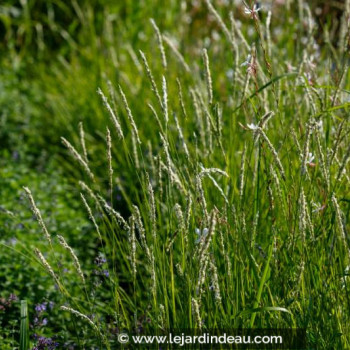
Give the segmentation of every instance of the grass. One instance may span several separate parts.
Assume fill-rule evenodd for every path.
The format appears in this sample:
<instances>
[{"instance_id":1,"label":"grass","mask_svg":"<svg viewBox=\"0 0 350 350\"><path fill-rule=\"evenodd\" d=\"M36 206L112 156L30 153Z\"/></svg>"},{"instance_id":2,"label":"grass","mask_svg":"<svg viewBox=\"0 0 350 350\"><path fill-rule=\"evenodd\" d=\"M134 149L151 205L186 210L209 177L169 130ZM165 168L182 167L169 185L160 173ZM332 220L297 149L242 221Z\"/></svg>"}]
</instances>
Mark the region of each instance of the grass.
<instances>
[{"instance_id":1,"label":"grass","mask_svg":"<svg viewBox=\"0 0 350 350\"><path fill-rule=\"evenodd\" d=\"M20 344L20 348L21 350L25 350L29 348L29 328L28 315L27 304L26 300L22 300L21 303L21 317Z\"/></svg>"},{"instance_id":2,"label":"grass","mask_svg":"<svg viewBox=\"0 0 350 350\"><path fill-rule=\"evenodd\" d=\"M31 283L43 283L45 290L32 292L12 280L10 258L4 259L6 292L14 291L29 302L31 347L52 339L62 346L116 348L120 331L155 333L164 329L303 328L307 330L308 349L350 348L348 275L350 254L349 237L349 99L346 9L336 32L327 21L320 24L314 19L316 10L305 3L273 6L271 15L265 10L245 16L243 7L206 1L202 4L170 4L168 9L159 6L156 15L142 16L142 11L151 14L156 5L128 3L115 7L106 2L93 18L93 6L81 5L77 32L69 27L70 39L56 52L44 46L41 58L32 53L36 63L35 77L26 77L40 97L33 97L25 88L19 89L18 77L23 71L12 66L12 75L1 102L10 116L5 125L9 131L1 135L9 150L1 156L9 161L13 150L19 149L23 159L20 164L26 169L39 164L44 168L44 185L58 182L67 193L56 206L51 194L36 176L25 177L25 170L11 171L13 189L4 191L6 215L15 204L13 192L18 193L20 186L30 187L33 198L17 213L31 223L27 234L20 234L21 246L12 250L5 241L2 246L6 256L19 259ZM34 52L29 39L13 55L20 58L20 66L32 66L23 59L23 52ZM10 102L19 95L28 117L26 122ZM23 125L24 143L16 142L16 125ZM19 340L9 332L4 344L15 347ZM56 306L43 310L33 306L54 300ZM10 318L0 315L6 330L11 328ZM45 281L34 273L34 269L47 272ZM45 51L59 59L45 62ZM11 238L11 226L5 230L5 239ZM12 162L6 161L5 169L12 169ZM226 15L234 7L234 17ZM112 30L115 23L121 32Z\"/></svg>"}]
</instances>

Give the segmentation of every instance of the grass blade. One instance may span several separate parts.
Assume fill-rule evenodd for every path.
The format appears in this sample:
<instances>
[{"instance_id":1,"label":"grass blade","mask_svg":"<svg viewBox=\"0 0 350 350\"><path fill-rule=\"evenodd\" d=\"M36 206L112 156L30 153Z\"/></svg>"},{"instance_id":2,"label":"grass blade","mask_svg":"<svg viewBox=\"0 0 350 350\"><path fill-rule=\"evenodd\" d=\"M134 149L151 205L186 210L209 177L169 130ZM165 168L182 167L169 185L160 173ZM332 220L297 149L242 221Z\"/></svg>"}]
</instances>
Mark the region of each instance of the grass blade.
<instances>
[{"instance_id":1,"label":"grass blade","mask_svg":"<svg viewBox=\"0 0 350 350\"><path fill-rule=\"evenodd\" d=\"M28 350L29 348L29 327L28 314L27 301L25 300L21 300L21 311L20 334L20 350Z\"/></svg>"},{"instance_id":2,"label":"grass blade","mask_svg":"<svg viewBox=\"0 0 350 350\"><path fill-rule=\"evenodd\" d=\"M257 309L259 304L264 286L266 282L267 277L270 267L271 266L269 266L272 255L273 249L273 245L274 243L273 242L270 246L267 259L263 273L261 279L257 295L255 303L254 301L253 309ZM253 312L250 323L250 325L251 329L254 325L255 318L256 316L256 312Z\"/></svg>"}]
</instances>

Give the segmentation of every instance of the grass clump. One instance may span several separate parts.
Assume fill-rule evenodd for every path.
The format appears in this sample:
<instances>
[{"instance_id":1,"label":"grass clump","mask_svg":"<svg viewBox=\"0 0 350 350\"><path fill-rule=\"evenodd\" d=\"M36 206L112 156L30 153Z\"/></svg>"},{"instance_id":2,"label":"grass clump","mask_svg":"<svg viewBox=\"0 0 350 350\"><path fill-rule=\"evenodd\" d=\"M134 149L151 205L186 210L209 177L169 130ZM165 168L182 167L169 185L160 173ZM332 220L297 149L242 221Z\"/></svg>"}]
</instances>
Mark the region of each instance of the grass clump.
<instances>
[{"instance_id":1,"label":"grass clump","mask_svg":"<svg viewBox=\"0 0 350 350\"><path fill-rule=\"evenodd\" d=\"M304 3L260 9L255 6L238 6L226 19L224 10L207 0L205 5L195 8L208 23L208 32L197 31L198 40L191 42L176 29L184 49L163 29L156 18L145 21L145 38L133 47L132 41L117 45L118 66L108 67L102 59L95 65L105 73L88 72L81 60L66 62L76 82L66 81L67 91L61 95L63 101L49 103L55 114L64 110L64 123L57 121L65 150L60 147L57 162L75 189L76 199L81 194L81 209L92 223L89 232L96 258L93 264L79 259L85 248L77 242L72 245L69 231L42 243L36 254L58 287L57 293L65 319L71 318L72 323L65 326L61 336L66 342L80 347L97 346L112 348L118 345L118 335L122 330L153 334L165 329L306 328L309 348L349 348L349 317L346 312L349 292L347 277L350 263L348 230L349 210L349 185L348 64L346 40L348 29L342 16L341 28L344 32L336 47L329 38L330 27L324 26L321 39L314 35L319 28L308 5ZM98 78L82 93L85 111L91 110L81 124L74 112L77 108L70 93L76 94L76 83L83 87L90 77ZM35 205L34 213L46 236L51 229ZM65 277L57 257L65 251L63 266L74 266L74 271ZM57 70L55 79L63 76ZM115 43L104 47L112 50ZM77 340L68 340L72 333ZM192 31L184 24L188 34Z\"/></svg>"}]
</instances>

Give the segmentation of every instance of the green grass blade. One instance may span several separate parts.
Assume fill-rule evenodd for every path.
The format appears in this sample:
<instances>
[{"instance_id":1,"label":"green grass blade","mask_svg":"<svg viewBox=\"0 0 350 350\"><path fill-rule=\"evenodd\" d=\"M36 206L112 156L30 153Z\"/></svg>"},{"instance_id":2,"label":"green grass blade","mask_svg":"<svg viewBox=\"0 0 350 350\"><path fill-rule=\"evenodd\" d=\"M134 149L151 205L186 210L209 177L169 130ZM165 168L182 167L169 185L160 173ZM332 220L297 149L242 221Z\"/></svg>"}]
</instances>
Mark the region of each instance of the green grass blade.
<instances>
[{"instance_id":1,"label":"green grass blade","mask_svg":"<svg viewBox=\"0 0 350 350\"><path fill-rule=\"evenodd\" d=\"M246 101L250 100L254 97L259 93L274 83L284 78L292 78L298 75L294 72L292 73L288 73L280 75L277 76L273 78L265 84L257 89L257 90L248 97L239 105L233 110L233 114L234 113L242 107Z\"/></svg>"},{"instance_id":2,"label":"green grass blade","mask_svg":"<svg viewBox=\"0 0 350 350\"><path fill-rule=\"evenodd\" d=\"M252 309L248 309L241 312L237 315L237 317L241 317L246 316L253 313L257 313L267 311L285 312L286 313L292 314L289 310L283 307L273 307L270 306L266 307L260 307Z\"/></svg>"},{"instance_id":3,"label":"green grass blade","mask_svg":"<svg viewBox=\"0 0 350 350\"><path fill-rule=\"evenodd\" d=\"M29 325L28 314L27 301L25 300L21 300L21 312L20 333L20 350L28 350L29 348Z\"/></svg>"},{"instance_id":4,"label":"green grass blade","mask_svg":"<svg viewBox=\"0 0 350 350\"><path fill-rule=\"evenodd\" d=\"M271 266L269 266L272 255L273 249L273 243L274 245L273 241L272 244L270 246L267 259L265 266L260 282L256 299L255 303L254 301L253 309L257 309L259 304L264 286L266 282L267 277L270 267ZM253 312L250 323L250 325L251 329L254 325L255 318L256 316L256 312Z\"/></svg>"}]
</instances>

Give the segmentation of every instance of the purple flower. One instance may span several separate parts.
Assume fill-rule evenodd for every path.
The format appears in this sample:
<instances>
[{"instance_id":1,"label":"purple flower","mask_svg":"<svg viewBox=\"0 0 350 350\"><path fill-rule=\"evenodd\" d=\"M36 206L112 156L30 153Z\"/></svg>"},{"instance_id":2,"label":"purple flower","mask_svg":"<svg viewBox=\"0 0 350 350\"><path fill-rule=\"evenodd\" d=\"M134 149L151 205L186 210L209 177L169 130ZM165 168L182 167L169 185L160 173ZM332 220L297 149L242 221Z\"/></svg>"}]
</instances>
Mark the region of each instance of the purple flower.
<instances>
[{"instance_id":1,"label":"purple flower","mask_svg":"<svg viewBox=\"0 0 350 350\"><path fill-rule=\"evenodd\" d=\"M59 343L55 342L52 338L48 338L41 336L40 336L37 341L37 343L33 348L32 350L47 350L45 349L51 350L55 350L59 345Z\"/></svg>"},{"instance_id":2,"label":"purple flower","mask_svg":"<svg viewBox=\"0 0 350 350\"><path fill-rule=\"evenodd\" d=\"M37 304L35 307L35 311L38 313L40 313L46 311L47 306L47 302L45 302L41 304Z\"/></svg>"},{"instance_id":3,"label":"purple flower","mask_svg":"<svg viewBox=\"0 0 350 350\"><path fill-rule=\"evenodd\" d=\"M102 266L103 264L107 262L106 258L105 258L101 255L99 255L99 256L95 258L95 264L98 266Z\"/></svg>"},{"instance_id":4,"label":"purple flower","mask_svg":"<svg viewBox=\"0 0 350 350\"><path fill-rule=\"evenodd\" d=\"M23 230L24 228L24 227L23 223L20 223L16 225L16 228L20 230Z\"/></svg>"},{"instance_id":5,"label":"purple flower","mask_svg":"<svg viewBox=\"0 0 350 350\"><path fill-rule=\"evenodd\" d=\"M19 152L16 150L15 149L12 153L12 156L13 160L19 160L20 156Z\"/></svg>"},{"instance_id":6,"label":"purple flower","mask_svg":"<svg viewBox=\"0 0 350 350\"><path fill-rule=\"evenodd\" d=\"M13 302L17 301L18 299L18 297L14 294L10 294L10 295L7 299L3 297L0 298L0 310L5 310L6 308L11 306Z\"/></svg>"},{"instance_id":7,"label":"purple flower","mask_svg":"<svg viewBox=\"0 0 350 350\"><path fill-rule=\"evenodd\" d=\"M17 241L18 240L14 237L13 237L9 239L8 244L11 245L16 245Z\"/></svg>"},{"instance_id":8,"label":"purple flower","mask_svg":"<svg viewBox=\"0 0 350 350\"><path fill-rule=\"evenodd\" d=\"M14 294L11 293L8 299L8 301L12 302L13 301L17 301L18 299L18 297Z\"/></svg>"}]
</instances>

